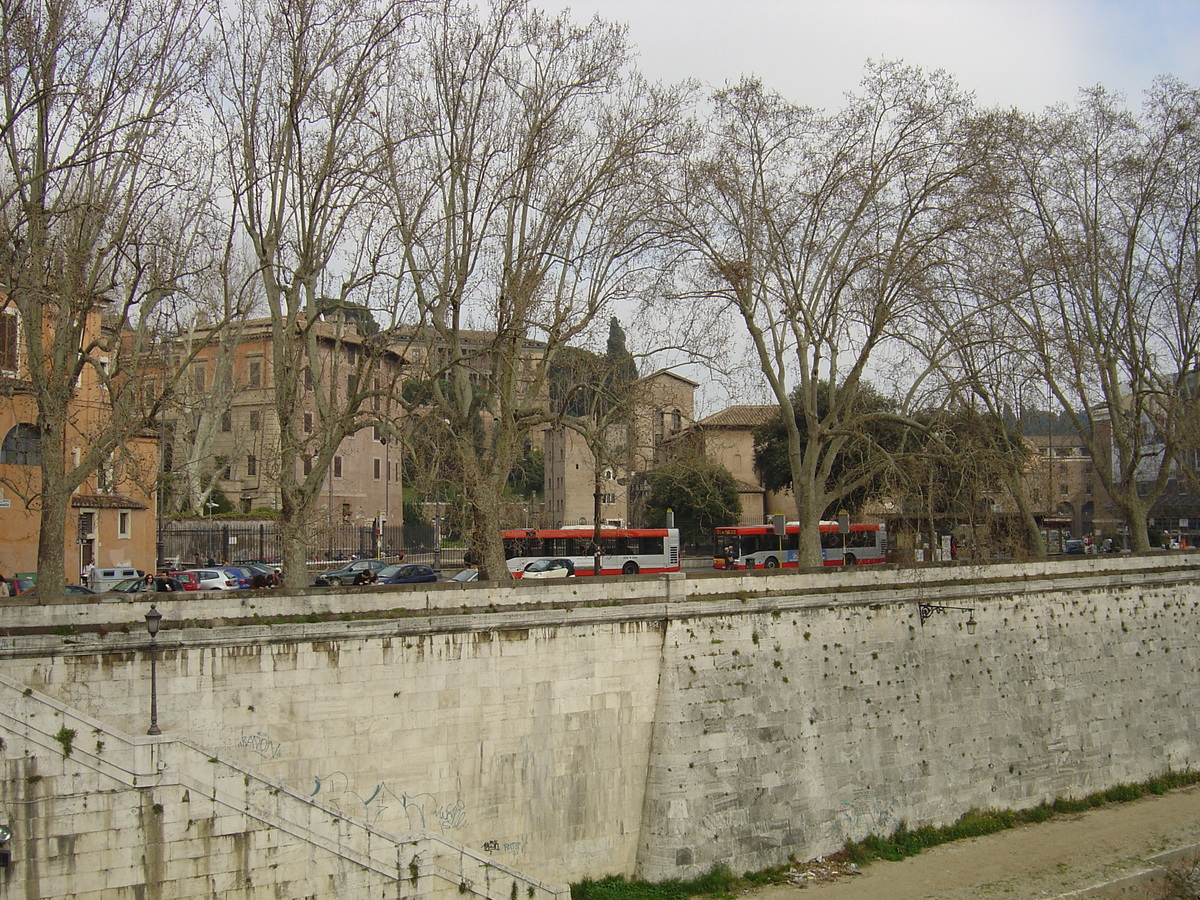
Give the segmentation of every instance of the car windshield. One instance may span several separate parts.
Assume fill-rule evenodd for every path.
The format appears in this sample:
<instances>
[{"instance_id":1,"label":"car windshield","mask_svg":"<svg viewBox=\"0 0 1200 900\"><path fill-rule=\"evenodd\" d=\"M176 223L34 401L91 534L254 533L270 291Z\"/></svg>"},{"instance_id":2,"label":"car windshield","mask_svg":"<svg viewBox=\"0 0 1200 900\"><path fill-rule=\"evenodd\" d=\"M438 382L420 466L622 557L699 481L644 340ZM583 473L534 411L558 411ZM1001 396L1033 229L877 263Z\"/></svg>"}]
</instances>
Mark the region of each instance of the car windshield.
<instances>
[{"instance_id":1,"label":"car windshield","mask_svg":"<svg viewBox=\"0 0 1200 900\"><path fill-rule=\"evenodd\" d=\"M560 568L561 564L556 560L541 559L528 564L525 571L530 572L542 572L554 569Z\"/></svg>"},{"instance_id":2,"label":"car windshield","mask_svg":"<svg viewBox=\"0 0 1200 900\"><path fill-rule=\"evenodd\" d=\"M381 581L395 576L398 574L407 574L404 567L393 564L385 567L378 572L378 577Z\"/></svg>"},{"instance_id":3,"label":"car windshield","mask_svg":"<svg viewBox=\"0 0 1200 900\"><path fill-rule=\"evenodd\" d=\"M450 581L461 582L474 581L477 575L477 570L468 568L461 571L451 578Z\"/></svg>"}]
</instances>

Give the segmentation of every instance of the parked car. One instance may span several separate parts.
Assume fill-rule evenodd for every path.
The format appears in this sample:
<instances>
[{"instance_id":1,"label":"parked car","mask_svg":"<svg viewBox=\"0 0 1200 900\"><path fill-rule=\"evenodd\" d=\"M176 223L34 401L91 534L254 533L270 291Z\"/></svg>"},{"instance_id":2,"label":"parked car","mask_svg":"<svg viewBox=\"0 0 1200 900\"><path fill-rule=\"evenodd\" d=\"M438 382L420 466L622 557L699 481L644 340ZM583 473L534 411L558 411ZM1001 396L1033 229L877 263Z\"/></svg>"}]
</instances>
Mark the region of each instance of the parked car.
<instances>
[{"instance_id":1,"label":"parked car","mask_svg":"<svg viewBox=\"0 0 1200 900\"><path fill-rule=\"evenodd\" d=\"M244 570L240 567L229 565L221 565L216 569L226 572L234 584L234 589L249 589L252 574L248 569Z\"/></svg>"},{"instance_id":2,"label":"parked car","mask_svg":"<svg viewBox=\"0 0 1200 900\"><path fill-rule=\"evenodd\" d=\"M356 575L363 571L369 570L377 573L388 566L386 562L376 559L363 559L354 561L343 567L323 573L316 578L314 583L318 586L335 586L353 583Z\"/></svg>"},{"instance_id":3,"label":"parked car","mask_svg":"<svg viewBox=\"0 0 1200 900\"><path fill-rule=\"evenodd\" d=\"M218 566L213 568L207 568L188 570L196 575L199 583L199 590L233 590L238 588L238 584L228 572Z\"/></svg>"},{"instance_id":4,"label":"parked car","mask_svg":"<svg viewBox=\"0 0 1200 900\"><path fill-rule=\"evenodd\" d=\"M476 581L478 578L478 568L468 568L460 571L452 577L445 579L446 582L463 583Z\"/></svg>"},{"instance_id":5,"label":"parked car","mask_svg":"<svg viewBox=\"0 0 1200 900\"><path fill-rule=\"evenodd\" d=\"M428 583L437 581L437 574L430 566L418 564L396 564L381 569L377 575L377 583L386 584Z\"/></svg>"},{"instance_id":6,"label":"parked car","mask_svg":"<svg viewBox=\"0 0 1200 900\"><path fill-rule=\"evenodd\" d=\"M135 578L128 578L111 585L106 588L105 593L133 593L152 592L156 589L153 583L147 583L144 577L137 577Z\"/></svg>"},{"instance_id":7,"label":"parked car","mask_svg":"<svg viewBox=\"0 0 1200 900\"><path fill-rule=\"evenodd\" d=\"M1070 555L1080 555L1086 553L1086 549L1085 542L1081 539L1067 539L1064 544L1064 553Z\"/></svg>"},{"instance_id":8,"label":"parked car","mask_svg":"<svg viewBox=\"0 0 1200 900\"><path fill-rule=\"evenodd\" d=\"M68 595L93 595L97 593L86 586L71 584L67 584L65 587L65 593Z\"/></svg>"},{"instance_id":9,"label":"parked car","mask_svg":"<svg viewBox=\"0 0 1200 900\"><path fill-rule=\"evenodd\" d=\"M175 571L168 573L171 577L176 579L181 583L183 591L197 591L202 589L200 585L200 580L196 572L192 571Z\"/></svg>"},{"instance_id":10,"label":"parked car","mask_svg":"<svg viewBox=\"0 0 1200 900\"><path fill-rule=\"evenodd\" d=\"M238 583L238 587L242 589L248 589L250 586L255 574L259 574L253 568L246 564L234 564L226 566L221 566L227 571L236 576L235 579Z\"/></svg>"},{"instance_id":11,"label":"parked car","mask_svg":"<svg viewBox=\"0 0 1200 900\"><path fill-rule=\"evenodd\" d=\"M260 575L267 580L268 584L274 584L281 581L282 571L280 568L265 563L253 562L242 564L242 567L251 570L251 581L255 575Z\"/></svg>"},{"instance_id":12,"label":"parked car","mask_svg":"<svg viewBox=\"0 0 1200 900\"><path fill-rule=\"evenodd\" d=\"M526 565L521 575L522 579L544 579L568 577L575 575L575 568L573 563L570 559L562 558L543 558L532 561Z\"/></svg>"},{"instance_id":13,"label":"parked car","mask_svg":"<svg viewBox=\"0 0 1200 900\"><path fill-rule=\"evenodd\" d=\"M136 578L140 578L146 575L144 571L130 567L120 567L102 568L98 567L93 569L89 577L87 586L94 591L103 592L114 589L114 585Z\"/></svg>"}]
</instances>

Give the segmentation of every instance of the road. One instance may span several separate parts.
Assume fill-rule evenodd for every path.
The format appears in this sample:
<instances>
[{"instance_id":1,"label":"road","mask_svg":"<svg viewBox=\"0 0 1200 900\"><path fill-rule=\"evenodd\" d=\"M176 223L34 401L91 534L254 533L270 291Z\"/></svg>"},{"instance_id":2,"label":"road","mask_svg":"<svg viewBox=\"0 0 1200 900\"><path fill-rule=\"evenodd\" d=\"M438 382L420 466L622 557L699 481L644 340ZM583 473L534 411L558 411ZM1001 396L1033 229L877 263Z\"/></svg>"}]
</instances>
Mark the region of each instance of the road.
<instances>
[{"instance_id":1,"label":"road","mask_svg":"<svg viewBox=\"0 0 1200 900\"><path fill-rule=\"evenodd\" d=\"M858 873L828 881L806 881L803 886L770 886L743 895L749 900L970 900L1118 896L1114 893L1087 890L1154 867L1149 858L1170 851L1178 851L1183 860L1193 860L1200 851L1200 785L1153 796L986 836L939 846L900 862L872 862ZM1162 896L1160 887L1138 893L1130 891L1119 895L1130 899Z\"/></svg>"}]
</instances>

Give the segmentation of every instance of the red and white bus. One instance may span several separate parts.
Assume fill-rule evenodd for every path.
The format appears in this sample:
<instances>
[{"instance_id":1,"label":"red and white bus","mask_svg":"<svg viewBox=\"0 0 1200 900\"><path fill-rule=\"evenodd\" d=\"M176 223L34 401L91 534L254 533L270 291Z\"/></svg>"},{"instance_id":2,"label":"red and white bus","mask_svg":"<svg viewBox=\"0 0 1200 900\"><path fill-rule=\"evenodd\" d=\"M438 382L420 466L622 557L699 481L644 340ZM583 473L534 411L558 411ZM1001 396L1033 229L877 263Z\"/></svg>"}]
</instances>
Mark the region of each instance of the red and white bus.
<instances>
[{"instance_id":1,"label":"red and white bus","mask_svg":"<svg viewBox=\"0 0 1200 900\"><path fill-rule=\"evenodd\" d=\"M680 545L678 529L656 528L626 528L602 527L600 540L602 575L674 572L680 570ZM593 542L594 526L582 525L550 529L521 529L504 531L502 536L508 569L515 577L519 577L528 563L536 559L549 557L571 559L577 576L596 574Z\"/></svg>"},{"instance_id":2,"label":"red and white bus","mask_svg":"<svg viewBox=\"0 0 1200 900\"><path fill-rule=\"evenodd\" d=\"M734 569L794 567L798 565L800 523L786 522L783 534L777 534L774 525L724 526L715 528L714 568L726 568L726 548L729 547ZM848 533L841 533L837 521L822 521L820 525L822 556L824 566L886 563L887 545L886 525L870 523L850 523Z\"/></svg>"}]
</instances>

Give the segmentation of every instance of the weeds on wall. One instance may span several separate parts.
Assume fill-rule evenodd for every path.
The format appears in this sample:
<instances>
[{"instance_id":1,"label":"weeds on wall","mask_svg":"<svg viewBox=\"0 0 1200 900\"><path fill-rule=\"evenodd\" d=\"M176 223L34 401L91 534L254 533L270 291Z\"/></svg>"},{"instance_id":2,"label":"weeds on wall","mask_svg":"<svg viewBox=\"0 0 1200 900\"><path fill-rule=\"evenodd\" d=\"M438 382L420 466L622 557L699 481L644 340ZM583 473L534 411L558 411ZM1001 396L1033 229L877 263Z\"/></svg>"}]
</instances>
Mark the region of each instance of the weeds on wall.
<instances>
[{"instance_id":1,"label":"weeds on wall","mask_svg":"<svg viewBox=\"0 0 1200 900\"><path fill-rule=\"evenodd\" d=\"M1174 789L1200 783L1200 772L1168 772L1141 784L1118 785L1080 799L1060 798L1027 810L971 810L950 826L910 829L904 824L889 837L870 835L859 842L847 842L841 853L832 855L858 866L877 860L897 861L918 854L924 849L959 840L986 835L1027 824L1044 822L1056 816L1077 813L1111 804L1135 800L1148 794L1159 795ZM685 900L692 897L711 897L729 900L744 890L768 884L785 883L790 869L798 864L792 859L785 864L736 877L727 867L717 866L708 873L690 881L671 880L654 883L626 879L622 876L612 876L598 881L588 880L571 885L572 900ZM1200 900L1198 894L1169 894L1170 899ZM1184 875L1199 879L1194 866Z\"/></svg>"},{"instance_id":2,"label":"weeds on wall","mask_svg":"<svg viewBox=\"0 0 1200 900\"><path fill-rule=\"evenodd\" d=\"M717 866L708 873L690 881L671 880L655 883L627 880L622 876L612 876L598 881L586 880L580 883L571 885L572 900L684 900L689 897L700 896L732 897L742 882L725 866Z\"/></svg>"},{"instance_id":3,"label":"weeds on wall","mask_svg":"<svg viewBox=\"0 0 1200 900\"><path fill-rule=\"evenodd\" d=\"M889 837L870 835L858 842L848 842L843 849L851 861L859 865L878 859L897 861L916 854L927 848L962 839L981 836L1027 824L1044 822L1058 815L1073 814L1115 803L1132 801L1149 794L1159 795L1173 789L1200 783L1200 772L1185 771L1177 773L1171 772L1140 784L1122 784L1078 799L1062 798L1025 810L971 810L951 825L938 828L928 826L911 831L904 823Z\"/></svg>"}]
</instances>

